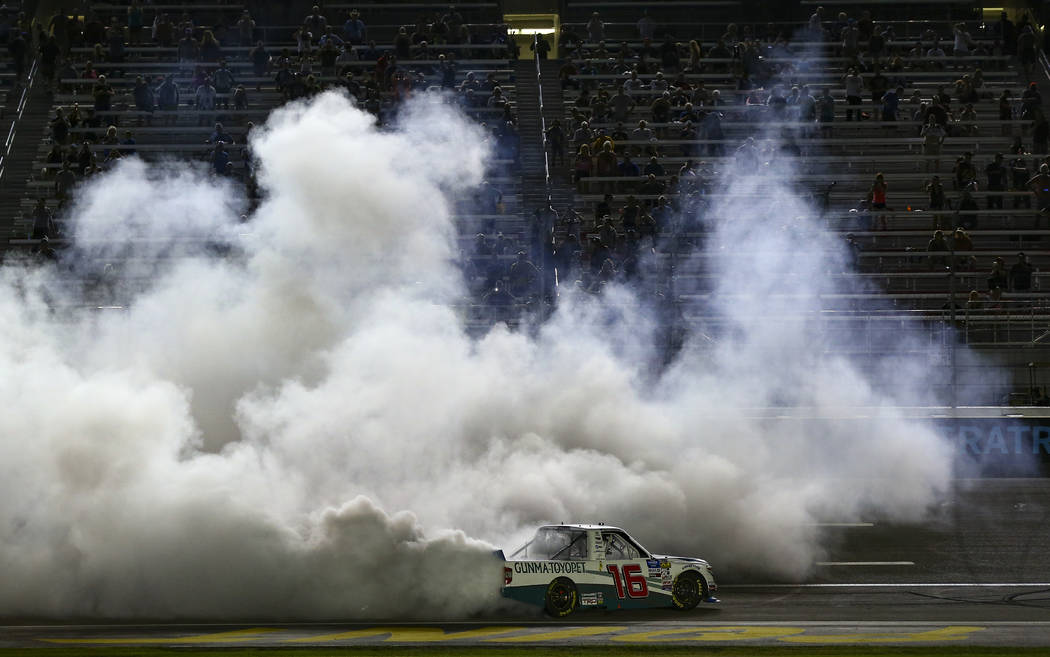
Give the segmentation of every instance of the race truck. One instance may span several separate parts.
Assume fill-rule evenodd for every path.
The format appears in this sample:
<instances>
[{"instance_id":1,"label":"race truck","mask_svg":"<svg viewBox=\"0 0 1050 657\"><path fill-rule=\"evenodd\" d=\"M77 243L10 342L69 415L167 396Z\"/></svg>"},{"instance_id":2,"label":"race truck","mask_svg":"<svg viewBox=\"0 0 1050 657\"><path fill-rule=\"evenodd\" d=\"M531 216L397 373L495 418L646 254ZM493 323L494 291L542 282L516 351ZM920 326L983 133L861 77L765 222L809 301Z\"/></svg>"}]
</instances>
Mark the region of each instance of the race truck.
<instances>
[{"instance_id":1,"label":"race truck","mask_svg":"<svg viewBox=\"0 0 1050 657\"><path fill-rule=\"evenodd\" d=\"M717 603L713 595L717 588L711 565L703 559L651 554L622 529L606 525L569 524L541 526L531 540L512 554L504 564L503 596L523 602L542 605L551 616L564 617L581 608L626 609L631 608L670 607L686 610L696 607L700 602Z\"/></svg>"}]
</instances>

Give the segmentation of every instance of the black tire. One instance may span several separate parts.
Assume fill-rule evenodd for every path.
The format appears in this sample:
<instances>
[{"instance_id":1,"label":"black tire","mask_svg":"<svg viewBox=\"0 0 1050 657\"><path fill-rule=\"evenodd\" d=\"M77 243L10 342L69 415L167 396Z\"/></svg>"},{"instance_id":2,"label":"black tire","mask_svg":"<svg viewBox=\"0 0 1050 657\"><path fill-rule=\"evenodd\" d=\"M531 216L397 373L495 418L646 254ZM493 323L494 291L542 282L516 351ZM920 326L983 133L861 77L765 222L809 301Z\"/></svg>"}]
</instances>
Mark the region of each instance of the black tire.
<instances>
[{"instance_id":1,"label":"black tire","mask_svg":"<svg viewBox=\"0 0 1050 657\"><path fill-rule=\"evenodd\" d=\"M672 602L675 608L683 611L695 608L704 597L706 585L698 574L692 571L686 571L679 574L675 579L672 585Z\"/></svg>"},{"instance_id":2,"label":"black tire","mask_svg":"<svg viewBox=\"0 0 1050 657\"><path fill-rule=\"evenodd\" d=\"M554 580L548 585L545 597L545 609L548 614L554 617L564 617L573 613L577 609L579 597L577 588L573 581L567 578L562 577Z\"/></svg>"}]
</instances>

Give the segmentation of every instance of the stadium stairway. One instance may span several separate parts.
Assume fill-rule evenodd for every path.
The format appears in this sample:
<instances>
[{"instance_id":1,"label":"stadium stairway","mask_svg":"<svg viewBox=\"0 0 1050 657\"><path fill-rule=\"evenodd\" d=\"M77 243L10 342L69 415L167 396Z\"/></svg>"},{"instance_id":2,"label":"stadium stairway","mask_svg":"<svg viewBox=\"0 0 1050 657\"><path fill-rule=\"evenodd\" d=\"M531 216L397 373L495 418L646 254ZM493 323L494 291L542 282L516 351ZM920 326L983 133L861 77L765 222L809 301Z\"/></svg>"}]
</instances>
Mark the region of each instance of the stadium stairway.
<instances>
[{"instance_id":1,"label":"stadium stairway","mask_svg":"<svg viewBox=\"0 0 1050 657\"><path fill-rule=\"evenodd\" d=\"M521 60L515 63L518 120L520 133L522 137L521 158L523 206L529 220L535 221L533 213L547 206L547 199L549 195L556 210L562 211L571 204L575 190L567 184L563 176L551 176L548 187L545 170L540 97L541 84L537 79L535 62L531 60ZM542 60L540 72L542 80L542 112L548 126L553 119L561 118L564 114L562 95L558 80L559 60Z\"/></svg>"},{"instance_id":2,"label":"stadium stairway","mask_svg":"<svg viewBox=\"0 0 1050 657\"><path fill-rule=\"evenodd\" d=\"M32 176L33 163L42 135L46 134L51 104L50 93L39 84L33 84L30 89L25 109L17 122L13 145L9 154L5 161L3 180L0 184L0 214L6 243L7 239L28 237L26 233L27 220L22 217L23 210L21 201L28 193L26 183Z\"/></svg>"}]
</instances>

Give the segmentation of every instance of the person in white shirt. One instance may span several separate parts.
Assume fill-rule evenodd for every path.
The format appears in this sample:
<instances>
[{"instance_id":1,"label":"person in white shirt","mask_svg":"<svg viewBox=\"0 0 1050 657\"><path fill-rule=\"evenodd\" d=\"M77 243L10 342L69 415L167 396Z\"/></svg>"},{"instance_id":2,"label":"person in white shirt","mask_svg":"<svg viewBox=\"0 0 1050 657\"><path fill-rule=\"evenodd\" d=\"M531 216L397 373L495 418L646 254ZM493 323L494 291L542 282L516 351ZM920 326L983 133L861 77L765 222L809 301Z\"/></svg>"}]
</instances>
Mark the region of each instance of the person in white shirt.
<instances>
[{"instance_id":1,"label":"person in white shirt","mask_svg":"<svg viewBox=\"0 0 1050 657\"><path fill-rule=\"evenodd\" d=\"M862 101L861 95L863 91L863 80L856 70L851 67L844 78L847 107L846 114L846 120L851 122L854 110L852 106L857 106L861 105ZM858 107L857 112L858 119L859 121L861 112Z\"/></svg>"}]
</instances>

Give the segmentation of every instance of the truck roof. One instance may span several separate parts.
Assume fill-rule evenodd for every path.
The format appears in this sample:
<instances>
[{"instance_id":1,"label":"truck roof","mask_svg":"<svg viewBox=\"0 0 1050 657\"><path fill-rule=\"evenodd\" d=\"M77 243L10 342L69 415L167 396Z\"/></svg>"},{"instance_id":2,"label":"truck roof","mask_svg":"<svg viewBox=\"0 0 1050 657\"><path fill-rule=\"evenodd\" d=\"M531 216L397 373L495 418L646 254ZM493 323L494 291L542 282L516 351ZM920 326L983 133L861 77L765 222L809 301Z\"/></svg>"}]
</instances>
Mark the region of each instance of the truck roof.
<instances>
[{"instance_id":1,"label":"truck roof","mask_svg":"<svg viewBox=\"0 0 1050 657\"><path fill-rule=\"evenodd\" d=\"M600 524L595 524L578 523L574 524L563 524L543 525L538 529L567 529L590 530L607 530L624 531L623 529L615 526Z\"/></svg>"}]
</instances>

